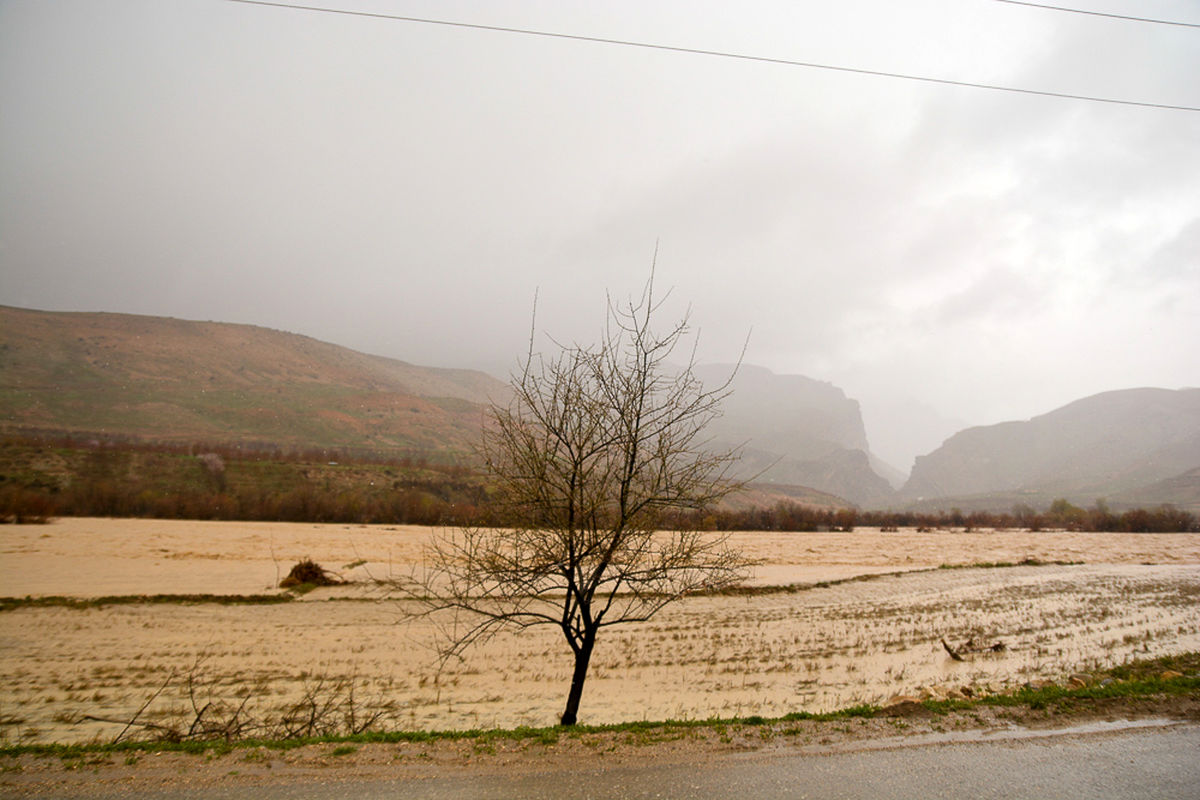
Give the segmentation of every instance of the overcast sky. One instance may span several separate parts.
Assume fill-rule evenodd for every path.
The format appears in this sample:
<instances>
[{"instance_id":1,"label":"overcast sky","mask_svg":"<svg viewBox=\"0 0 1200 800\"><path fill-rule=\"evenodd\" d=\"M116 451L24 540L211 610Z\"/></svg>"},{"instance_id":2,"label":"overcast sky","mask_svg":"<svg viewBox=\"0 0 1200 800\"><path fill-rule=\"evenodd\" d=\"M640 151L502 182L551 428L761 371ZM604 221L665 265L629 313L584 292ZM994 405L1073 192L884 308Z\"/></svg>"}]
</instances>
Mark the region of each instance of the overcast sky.
<instances>
[{"instance_id":1,"label":"overcast sky","mask_svg":"<svg viewBox=\"0 0 1200 800\"><path fill-rule=\"evenodd\" d=\"M747 362L833 382L863 403L872 442L894 439L907 414L979 424L1030 417L1103 389L1200 385L1200 113L1035 96L644 48L209 0L0 0L0 304L55 310L115 311L265 325L420 364L477 367L502 375L524 349L536 290L539 327L561 339L592 340L602 324L606 289L619 296L640 290L658 241L658 284L673 289L671 315L691 306L703 361L733 360L750 334ZM1086 16L987 0L663 2L308 0L334 8L556 32L1169 105L1200 107L1200 29ZM1196 0L1077 0L1076 8L1200 23ZM911 459L897 442L884 457Z\"/></svg>"}]
</instances>

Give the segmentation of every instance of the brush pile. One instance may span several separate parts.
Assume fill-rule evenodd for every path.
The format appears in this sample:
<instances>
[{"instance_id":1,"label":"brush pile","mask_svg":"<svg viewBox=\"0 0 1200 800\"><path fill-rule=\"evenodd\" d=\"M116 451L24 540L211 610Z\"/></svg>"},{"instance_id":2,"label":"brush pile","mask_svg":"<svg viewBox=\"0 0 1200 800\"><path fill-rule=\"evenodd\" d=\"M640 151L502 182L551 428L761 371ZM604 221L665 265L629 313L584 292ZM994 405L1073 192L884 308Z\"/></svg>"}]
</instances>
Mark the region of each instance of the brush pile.
<instances>
[{"instance_id":1,"label":"brush pile","mask_svg":"<svg viewBox=\"0 0 1200 800\"><path fill-rule=\"evenodd\" d=\"M282 580L279 585L280 588L293 588L304 586L308 587L342 585L346 582L309 558L305 558L293 566L287 577Z\"/></svg>"}]
</instances>

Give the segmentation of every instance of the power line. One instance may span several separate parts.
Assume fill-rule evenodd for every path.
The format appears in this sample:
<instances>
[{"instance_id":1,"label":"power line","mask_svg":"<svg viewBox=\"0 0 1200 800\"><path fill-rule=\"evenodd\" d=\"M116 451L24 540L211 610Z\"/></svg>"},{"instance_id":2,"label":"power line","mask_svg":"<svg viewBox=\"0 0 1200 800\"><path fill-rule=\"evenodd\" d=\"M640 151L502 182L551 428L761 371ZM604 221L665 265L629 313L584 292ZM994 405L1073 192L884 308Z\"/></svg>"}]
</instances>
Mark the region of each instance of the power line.
<instances>
[{"instance_id":1,"label":"power line","mask_svg":"<svg viewBox=\"0 0 1200 800\"><path fill-rule=\"evenodd\" d=\"M269 0L225 0L229 2L251 5L434 25L612 45L798 67L897 79L944 85L1129 106L1192 112L1200 112L1200 107L1147 102L963 81L901 73L713 50L557 32L370 12L273 2Z\"/></svg>"},{"instance_id":2,"label":"power line","mask_svg":"<svg viewBox=\"0 0 1200 800\"><path fill-rule=\"evenodd\" d=\"M1200 23L1192 23L1116 14L1051 5L1020 0L995 0L998 2L1070 13L1110 18L1122 20L1167 25L1194 28L1200 28Z\"/></svg>"}]
</instances>

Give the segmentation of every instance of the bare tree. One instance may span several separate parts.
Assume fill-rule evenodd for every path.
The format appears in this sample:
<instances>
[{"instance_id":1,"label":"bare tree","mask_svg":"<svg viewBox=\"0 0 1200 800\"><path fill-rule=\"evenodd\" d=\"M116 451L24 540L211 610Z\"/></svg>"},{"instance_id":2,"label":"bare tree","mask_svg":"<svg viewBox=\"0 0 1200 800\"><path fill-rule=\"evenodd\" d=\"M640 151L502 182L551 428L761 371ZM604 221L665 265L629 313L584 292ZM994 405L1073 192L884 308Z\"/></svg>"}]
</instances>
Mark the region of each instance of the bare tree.
<instances>
[{"instance_id":1,"label":"bare tree","mask_svg":"<svg viewBox=\"0 0 1200 800\"><path fill-rule=\"evenodd\" d=\"M668 513L710 505L741 486L726 475L737 454L708 451L702 434L728 392L729 383L706 391L692 372L694 350L683 369L669 367L668 360L689 331L686 317L660 336L652 331L651 320L661 304L654 301L652 275L640 299L619 306L610 301L607 327L599 345L562 347L552 360L534 354L533 342L520 372L512 377L513 400L506 406L493 406L482 449L509 527L448 530L437 535L427 551L424 574L407 588L442 625L442 657L460 656L466 648L505 629L550 625L560 628L574 656L574 672L561 725L574 725L598 632L610 626L648 620L664 606L691 592L720 589L742 580L749 562L720 535L661 530Z\"/></svg>"}]
</instances>

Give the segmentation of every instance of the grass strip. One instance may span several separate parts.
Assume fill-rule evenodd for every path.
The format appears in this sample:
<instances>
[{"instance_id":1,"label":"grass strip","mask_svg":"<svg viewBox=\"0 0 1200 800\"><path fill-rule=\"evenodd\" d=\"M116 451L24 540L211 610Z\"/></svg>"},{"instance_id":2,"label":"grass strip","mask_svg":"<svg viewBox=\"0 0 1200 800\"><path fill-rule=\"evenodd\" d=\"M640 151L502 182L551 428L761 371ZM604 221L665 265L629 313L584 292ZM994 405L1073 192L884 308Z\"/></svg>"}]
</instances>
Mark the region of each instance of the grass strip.
<instances>
[{"instance_id":1,"label":"grass strip","mask_svg":"<svg viewBox=\"0 0 1200 800\"><path fill-rule=\"evenodd\" d=\"M759 596L773 594L795 594L816 589L821 589L846 584L872 581L885 578L892 578L946 570L993 569L1035 566L1078 566L1086 563L1081 561L1042 560L1030 557L1018 562L976 562L964 564L943 564L936 567L863 574L839 579L825 580L809 583L800 583L781 585L749 586L744 585L723 588L709 592L696 592L689 596Z\"/></svg>"},{"instance_id":2,"label":"grass strip","mask_svg":"<svg viewBox=\"0 0 1200 800\"><path fill-rule=\"evenodd\" d=\"M266 605L290 602L295 599L293 594L275 594L227 595L207 594L164 594L142 595L118 595L87 598L55 596L0 597L0 612L33 607L62 607L76 609L87 609L113 605L150 604L189 604L212 603L226 605Z\"/></svg>"},{"instance_id":3,"label":"grass strip","mask_svg":"<svg viewBox=\"0 0 1200 800\"><path fill-rule=\"evenodd\" d=\"M719 733L731 727L771 726L804 720L827 722L857 718L872 718L885 714L885 707L866 704L826 713L794 712L775 718L752 715L743 717L691 720L638 721L600 725L591 725L436 731L404 731L372 732L350 735L274 740L251 739L231 741L130 741L115 743L9 745L0 747L0 757L14 757L25 754L74 759L101 753L165 751L221 755L237 749L262 748L284 751L312 744L417 743L470 740L479 748L504 739L552 746L565 736L577 738L588 734L631 733L630 743L646 744L678 737L690 730L707 728ZM981 706L1026 707L1035 710L1050 709L1066 713L1085 709L1088 701L1118 698L1140 698L1158 696L1188 696L1200 698L1200 651L1131 662L1094 675L1094 683L1081 687L1046 686L1021 688L1013 692L963 700L925 700L920 704L938 716Z\"/></svg>"},{"instance_id":4,"label":"grass strip","mask_svg":"<svg viewBox=\"0 0 1200 800\"><path fill-rule=\"evenodd\" d=\"M1043 560L1032 557L1028 557L1018 562L977 562L966 564L943 564L938 567L939 570L1008 568L1026 566L1077 566L1086 563L1081 561L1047 560Z\"/></svg>"}]
</instances>

